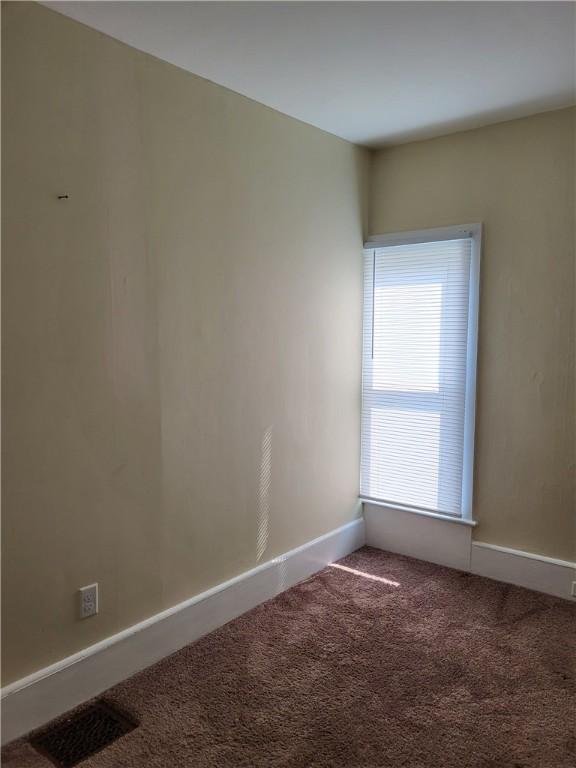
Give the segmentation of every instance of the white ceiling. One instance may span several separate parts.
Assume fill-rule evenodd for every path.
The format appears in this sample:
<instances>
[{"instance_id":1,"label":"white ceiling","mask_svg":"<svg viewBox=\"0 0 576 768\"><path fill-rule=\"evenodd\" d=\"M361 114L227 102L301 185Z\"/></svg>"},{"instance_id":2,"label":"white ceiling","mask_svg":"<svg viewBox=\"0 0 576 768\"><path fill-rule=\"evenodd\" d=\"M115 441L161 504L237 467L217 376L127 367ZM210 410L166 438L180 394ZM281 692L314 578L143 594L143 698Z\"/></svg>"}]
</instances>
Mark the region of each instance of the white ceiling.
<instances>
[{"instance_id":1,"label":"white ceiling","mask_svg":"<svg viewBox=\"0 0 576 768\"><path fill-rule=\"evenodd\" d=\"M357 143L379 145L429 137L569 105L575 102L576 63L575 59L576 3L570 2L89 2L45 2L48 6L131 45L299 119Z\"/></svg>"}]
</instances>

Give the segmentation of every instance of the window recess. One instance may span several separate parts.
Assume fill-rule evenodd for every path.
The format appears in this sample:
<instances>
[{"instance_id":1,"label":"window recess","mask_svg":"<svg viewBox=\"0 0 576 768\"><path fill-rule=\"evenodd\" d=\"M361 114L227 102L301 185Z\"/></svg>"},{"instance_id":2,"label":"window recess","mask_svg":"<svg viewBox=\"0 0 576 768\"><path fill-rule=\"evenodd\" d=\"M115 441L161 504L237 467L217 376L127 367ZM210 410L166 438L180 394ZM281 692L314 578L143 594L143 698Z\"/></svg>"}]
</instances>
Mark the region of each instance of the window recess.
<instances>
[{"instance_id":1,"label":"window recess","mask_svg":"<svg viewBox=\"0 0 576 768\"><path fill-rule=\"evenodd\" d=\"M371 238L364 249L364 296L361 451L361 498L411 509L467 519L472 518L472 495L480 249L481 225L466 225L447 229L430 230Z\"/></svg>"}]
</instances>

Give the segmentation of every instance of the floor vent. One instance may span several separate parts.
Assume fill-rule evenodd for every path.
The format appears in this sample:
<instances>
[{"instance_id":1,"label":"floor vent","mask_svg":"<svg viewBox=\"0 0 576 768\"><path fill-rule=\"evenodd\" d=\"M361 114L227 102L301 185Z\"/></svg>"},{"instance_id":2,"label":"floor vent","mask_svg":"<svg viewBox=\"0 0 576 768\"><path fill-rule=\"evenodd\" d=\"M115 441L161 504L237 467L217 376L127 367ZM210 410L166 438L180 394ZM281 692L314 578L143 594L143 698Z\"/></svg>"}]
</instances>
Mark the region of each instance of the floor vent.
<instances>
[{"instance_id":1,"label":"floor vent","mask_svg":"<svg viewBox=\"0 0 576 768\"><path fill-rule=\"evenodd\" d=\"M52 761L58 768L72 768L83 760L108 746L120 737L133 730L137 726L128 717L103 701L99 701L78 713L34 735L30 740L33 747Z\"/></svg>"}]
</instances>

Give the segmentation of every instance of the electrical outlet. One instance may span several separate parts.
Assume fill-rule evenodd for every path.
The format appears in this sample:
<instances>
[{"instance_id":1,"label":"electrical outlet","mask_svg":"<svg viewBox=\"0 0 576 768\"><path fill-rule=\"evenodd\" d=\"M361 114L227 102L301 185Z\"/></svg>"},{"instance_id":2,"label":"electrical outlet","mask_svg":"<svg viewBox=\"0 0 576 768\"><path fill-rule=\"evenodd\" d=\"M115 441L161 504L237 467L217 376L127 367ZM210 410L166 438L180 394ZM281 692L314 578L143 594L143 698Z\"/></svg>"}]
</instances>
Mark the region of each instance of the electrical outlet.
<instances>
[{"instance_id":1,"label":"electrical outlet","mask_svg":"<svg viewBox=\"0 0 576 768\"><path fill-rule=\"evenodd\" d=\"M79 589L79 617L82 619L90 617L98 613L98 583L94 583L83 587Z\"/></svg>"}]
</instances>

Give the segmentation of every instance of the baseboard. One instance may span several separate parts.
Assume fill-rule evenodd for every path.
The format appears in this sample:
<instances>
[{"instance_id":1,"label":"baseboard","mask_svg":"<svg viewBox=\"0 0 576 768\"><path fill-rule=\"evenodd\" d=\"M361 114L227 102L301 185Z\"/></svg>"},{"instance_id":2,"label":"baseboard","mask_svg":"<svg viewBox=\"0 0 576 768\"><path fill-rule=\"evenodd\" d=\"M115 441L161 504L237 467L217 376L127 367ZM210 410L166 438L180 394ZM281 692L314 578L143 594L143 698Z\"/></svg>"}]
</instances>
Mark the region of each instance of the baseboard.
<instances>
[{"instance_id":1,"label":"baseboard","mask_svg":"<svg viewBox=\"0 0 576 768\"><path fill-rule=\"evenodd\" d=\"M471 553L471 569L472 573L559 597L573 600L572 583L576 581L576 563L556 559L480 542L473 542Z\"/></svg>"},{"instance_id":2,"label":"baseboard","mask_svg":"<svg viewBox=\"0 0 576 768\"><path fill-rule=\"evenodd\" d=\"M559 597L575 600L572 584L576 582L576 563L556 559L472 540L473 527L442 519L409 513L400 509L364 502L364 511L366 530L366 544L374 547L461 570Z\"/></svg>"},{"instance_id":3,"label":"baseboard","mask_svg":"<svg viewBox=\"0 0 576 768\"><path fill-rule=\"evenodd\" d=\"M140 623L10 685L2 689L2 744L7 743L46 723L67 711L235 618L365 544L364 519L358 519L327 534L305 544Z\"/></svg>"},{"instance_id":4,"label":"baseboard","mask_svg":"<svg viewBox=\"0 0 576 768\"><path fill-rule=\"evenodd\" d=\"M472 526L434 517L416 514L386 506L364 502L364 513L366 528L366 543L370 546L458 569L468 571L470 567L470 553L472 538Z\"/></svg>"}]
</instances>

